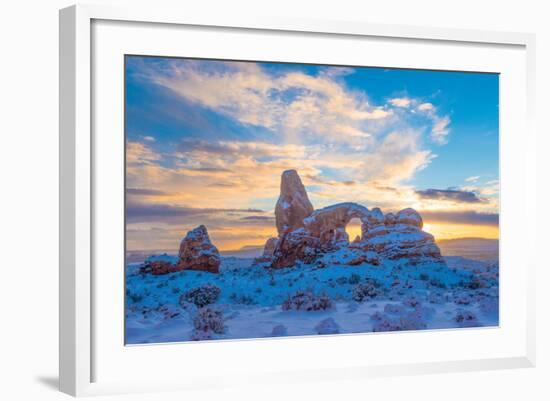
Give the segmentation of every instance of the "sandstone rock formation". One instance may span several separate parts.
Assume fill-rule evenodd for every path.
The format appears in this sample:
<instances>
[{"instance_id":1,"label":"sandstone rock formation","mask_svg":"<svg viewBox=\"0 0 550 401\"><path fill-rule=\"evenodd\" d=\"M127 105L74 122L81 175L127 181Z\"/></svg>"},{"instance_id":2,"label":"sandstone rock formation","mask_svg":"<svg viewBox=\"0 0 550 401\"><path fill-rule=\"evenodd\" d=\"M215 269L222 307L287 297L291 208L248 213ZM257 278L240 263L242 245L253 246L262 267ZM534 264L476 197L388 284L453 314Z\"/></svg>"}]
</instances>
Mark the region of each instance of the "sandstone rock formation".
<instances>
[{"instance_id":1,"label":"sandstone rock formation","mask_svg":"<svg viewBox=\"0 0 550 401\"><path fill-rule=\"evenodd\" d=\"M262 256L266 258L271 258L276 247L278 240L277 238L273 237L267 240L265 245L264 248L263 254Z\"/></svg>"},{"instance_id":2,"label":"sandstone rock formation","mask_svg":"<svg viewBox=\"0 0 550 401\"><path fill-rule=\"evenodd\" d=\"M272 237L271 237L265 243L263 252L261 256L255 259L256 262L267 262L271 260L276 247L278 242L278 238Z\"/></svg>"},{"instance_id":3,"label":"sandstone rock formation","mask_svg":"<svg viewBox=\"0 0 550 401\"><path fill-rule=\"evenodd\" d=\"M214 273L218 273L221 260L218 250L210 241L206 227L203 224L187 233L186 237L181 241L179 252L179 260L176 266L181 270L199 270Z\"/></svg>"},{"instance_id":4,"label":"sandstone rock formation","mask_svg":"<svg viewBox=\"0 0 550 401\"><path fill-rule=\"evenodd\" d=\"M346 202L314 210L298 175L294 169L283 172L281 184L281 194L275 211L279 238L268 240L261 261L269 261L272 268L292 267L298 262L313 263L319 256L346 247L355 252L354 264L368 263L377 264L379 259L402 260L411 265L428 262L444 263L439 249L432 235L422 231L423 222L419 213L409 207L395 214L391 213L384 215L379 208L369 209L356 203ZM361 220L361 237L356 238L351 245L345 229L353 217Z\"/></svg>"},{"instance_id":5,"label":"sandstone rock formation","mask_svg":"<svg viewBox=\"0 0 550 401\"><path fill-rule=\"evenodd\" d=\"M411 264L415 264L432 261L439 262L443 261L439 248L435 243L434 236L421 230L422 219L408 219L397 220L397 223L384 224L369 230L364 236L361 241L365 250L373 251L377 253L380 257L392 260L406 259ZM413 212L420 218L419 213L409 208L405 214Z\"/></svg>"},{"instance_id":6,"label":"sandstone rock formation","mask_svg":"<svg viewBox=\"0 0 550 401\"><path fill-rule=\"evenodd\" d=\"M140 267L139 272L144 274L148 273L154 275L161 275L170 273L182 270L173 264L168 261L158 260L160 261L147 261Z\"/></svg>"},{"instance_id":7,"label":"sandstone rock formation","mask_svg":"<svg viewBox=\"0 0 550 401\"><path fill-rule=\"evenodd\" d=\"M303 226L303 219L311 214L314 210L306 191L296 170L288 170L283 172L281 179L280 196L277 202L275 209L276 224L279 235L285 232L292 231Z\"/></svg>"}]
</instances>

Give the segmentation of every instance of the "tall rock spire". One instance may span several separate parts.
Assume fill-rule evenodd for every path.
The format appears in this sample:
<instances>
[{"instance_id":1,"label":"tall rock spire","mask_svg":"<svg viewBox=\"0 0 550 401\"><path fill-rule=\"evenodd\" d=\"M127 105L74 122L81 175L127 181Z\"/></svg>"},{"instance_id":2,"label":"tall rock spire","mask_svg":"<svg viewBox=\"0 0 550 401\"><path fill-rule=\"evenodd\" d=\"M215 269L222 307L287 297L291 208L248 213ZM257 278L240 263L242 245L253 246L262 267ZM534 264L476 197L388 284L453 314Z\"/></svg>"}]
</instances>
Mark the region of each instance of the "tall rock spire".
<instances>
[{"instance_id":1,"label":"tall rock spire","mask_svg":"<svg viewBox=\"0 0 550 401\"><path fill-rule=\"evenodd\" d=\"M275 210L276 224L279 235L290 230L291 231L304 226L303 219L309 216L314 210L306 191L296 170L287 170L282 173L281 182L281 188L280 195Z\"/></svg>"}]
</instances>

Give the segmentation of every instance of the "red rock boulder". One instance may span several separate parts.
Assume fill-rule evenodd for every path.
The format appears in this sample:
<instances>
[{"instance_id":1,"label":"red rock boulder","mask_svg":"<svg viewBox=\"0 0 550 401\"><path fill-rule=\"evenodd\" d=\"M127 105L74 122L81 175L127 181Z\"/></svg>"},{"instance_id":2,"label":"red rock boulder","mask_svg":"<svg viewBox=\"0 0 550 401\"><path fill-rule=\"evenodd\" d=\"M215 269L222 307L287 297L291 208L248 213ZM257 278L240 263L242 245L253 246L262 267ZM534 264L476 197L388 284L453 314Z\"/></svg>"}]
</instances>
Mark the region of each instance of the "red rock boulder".
<instances>
[{"instance_id":1,"label":"red rock boulder","mask_svg":"<svg viewBox=\"0 0 550 401\"><path fill-rule=\"evenodd\" d=\"M204 271L212 273L218 273L221 260L218 249L211 243L206 227L202 225L186 233L186 237L181 241L179 252L179 260L176 266L182 270L193 270Z\"/></svg>"}]
</instances>

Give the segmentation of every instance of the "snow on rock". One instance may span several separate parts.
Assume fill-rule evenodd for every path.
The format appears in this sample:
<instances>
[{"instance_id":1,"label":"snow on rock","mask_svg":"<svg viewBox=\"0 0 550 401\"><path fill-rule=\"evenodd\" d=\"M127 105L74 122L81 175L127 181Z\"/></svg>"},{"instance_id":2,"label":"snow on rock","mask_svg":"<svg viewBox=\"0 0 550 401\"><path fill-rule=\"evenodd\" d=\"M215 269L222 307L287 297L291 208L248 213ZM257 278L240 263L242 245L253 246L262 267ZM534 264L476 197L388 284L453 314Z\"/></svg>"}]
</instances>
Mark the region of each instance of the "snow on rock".
<instances>
[{"instance_id":1,"label":"snow on rock","mask_svg":"<svg viewBox=\"0 0 550 401\"><path fill-rule=\"evenodd\" d=\"M221 262L220 255L217 248L211 242L206 227L203 224L187 233L186 237L181 241L179 252L179 260L177 265L180 270L197 270L215 273L219 273L219 267Z\"/></svg>"},{"instance_id":2,"label":"snow on rock","mask_svg":"<svg viewBox=\"0 0 550 401\"><path fill-rule=\"evenodd\" d=\"M390 224L380 225L368 230L363 237L362 241L366 250L372 251L384 258L392 260L406 260L409 264L414 265L425 262L430 262L434 261L444 263L439 248L436 244L433 236L421 230L422 221L419 215L414 210L410 209L411 211L407 218L400 219L396 217L395 224L390 217ZM419 219L411 218L416 215ZM388 222L387 218L384 222Z\"/></svg>"},{"instance_id":3,"label":"snow on rock","mask_svg":"<svg viewBox=\"0 0 550 401\"><path fill-rule=\"evenodd\" d=\"M304 188L296 171L290 170L283 173L281 185L281 193L276 209L276 218L279 238L267 244L261 262L271 262L269 267L276 268L294 267L299 262L312 263L328 252L344 248L354 249L361 254L356 256L350 265L359 265L365 263L379 264L379 259L402 260L411 265L433 262L444 264L440 251L432 235L422 231L423 222L419 213L410 208L404 209L395 214L389 213L385 216L379 208L369 209L356 203L348 202L340 203L316 210L312 208ZM360 219L362 235L354 240L351 245L345 228L354 217Z\"/></svg>"},{"instance_id":4,"label":"snow on rock","mask_svg":"<svg viewBox=\"0 0 550 401\"><path fill-rule=\"evenodd\" d=\"M151 261L146 261L139 269L139 273L149 273L155 275L162 275L181 270L179 267L168 261L162 260L153 260Z\"/></svg>"},{"instance_id":5,"label":"snow on rock","mask_svg":"<svg viewBox=\"0 0 550 401\"><path fill-rule=\"evenodd\" d=\"M310 215L314 210L306 191L296 170L287 170L282 173L280 191L280 195L275 208L276 225L279 234L297 229L303 226L303 219Z\"/></svg>"},{"instance_id":6,"label":"snow on rock","mask_svg":"<svg viewBox=\"0 0 550 401\"><path fill-rule=\"evenodd\" d=\"M407 208L402 210L398 212L395 219L397 224L402 224L414 226L420 229L424 228L423 227L423 220L418 212L411 208Z\"/></svg>"},{"instance_id":7,"label":"snow on rock","mask_svg":"<svg viewBox=\"0 0 550 401\"><path fill-rule=\"evenodd\" d=\"M347 202L326 207L315 211L304 221L306 230L310 235L319 239L319 245L324 249L330 249L348 245L350 241L344 227L354 218L359 218L362 223L362 231L364 231L369 219L371 215L367 208L355 203Z\"/></svg>"},{"instance_id":8,"label":"snow on rock","mask_svg":"<svg viewBox=\"0 0 550 401\"><path fill-rule=\"evenodd\" d=\"M267 262L271 260L272 258L278 242L278 238L272 237L271 237L265 243L263 252L261 256L255 259L256 262Z\"/></svg>"}]
</instances>

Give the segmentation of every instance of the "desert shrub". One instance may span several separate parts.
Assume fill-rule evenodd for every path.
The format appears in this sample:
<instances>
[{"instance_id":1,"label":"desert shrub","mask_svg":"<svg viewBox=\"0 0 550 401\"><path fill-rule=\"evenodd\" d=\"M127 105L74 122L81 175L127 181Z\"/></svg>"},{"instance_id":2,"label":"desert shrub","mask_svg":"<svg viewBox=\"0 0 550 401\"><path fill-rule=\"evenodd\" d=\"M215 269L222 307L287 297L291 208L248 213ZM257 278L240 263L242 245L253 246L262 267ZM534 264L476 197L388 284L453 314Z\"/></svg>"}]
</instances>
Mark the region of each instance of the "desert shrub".
<instances>
[{"instance_id":1,"label":"desert shrub","mask_svg":"<svg viewBox=\"0 0 550 401\"><path fill-rule=\"evenodd\" d=\"M432 278L429 282L430 285L437 288L446 289L447 287L447 286L441 279L437 278Z\"/></svg>"},{"instance_id":2,"label":"desert shrub","mask_svg":"<svg viewBox=\"0 0 550 401\"><path fill-rule=\"evenodd\" d=\"M398 331L415 330L419 330L426 329L427 325L424 321L421 316L414 312L412 312L397 318L392 318L385 315L379 316L379 319L373 319L374 321L372 332Z\"/></svg>"},{"instance_id":3,"label":"desert shrub","mask_svg":"<svg viewBox=\"0 0 550 401\"><path fill-rule=\"evenodd\" d=\"M473 278L472 280L465 283L465 287L474 290L479 289L487 287L487 284L479 278L475 277L477 278Z\"/></svg>"},{"instance_id":4,"label":"desert shrub","mask_svg":"<svg viewBox=\"0 0 550 401\"><path fill-rule=\"evenodd\" d=\"M322 335L331 334L337 334L340 332L340 328L333 318L326 318L320 322L315 326L315 330L316 330L318 334Z\"/></svg>"},{"instance_id":5,"label":"desert shrub","mask_svg":"<svg viewBox=\"0 0 550 401\"><path fill-rule=\"evenodd\" d=\"M475 327L480 325L476 315L472 312L464 310L458 310L453 320L457 323L459 327Z\"/></svg>"},{"instance_id":6,"label":"desert shrub","mask_svg":"<svg viewBox=\"0 0 550 401\"><path fill-rule=\"evenodd\" d=\"M361 278L358 274L354 273L352 274L351 274L348 280L348 283L354 285L358 284L360 282Z\"/></svg>"},{"instance_id":7,"label":"desert shrub","mask_svg":"<svg viewBox=\"0 0 550 401\"><path fill-rule=\"evenodd\" d=\"M310 291L299 291L291 295L283 302L282 307L284 311L294 310L299 311L318 311L330 309L333 307L333 303L331 299L325 294L315 295Z\"/></svg>"},{"instance_id":8,"label":"desert shrub","mask_svg":"<svg viewBox=\"0 0 550 401\"><path fill-rule=\"evenodd\" d=\"M138 293L134 293L129 290L127 290L126 293L127 295L133 303L137 303L142 301L144 297L143 295Z\"/></svg>"},{"instance_id":9,"label":"desert shrub","mask_svg":"<svg viewBox=\"0 0 550 401\"><path fill-rule=\"evenodd\" d=\"M468 305L470 304L472 300L470 296L467 294L461 293L457 293L456 295L455 293L454 300L455 304L460 305Z\"/></svg>"},{"instance_id":10,"label":"desert shrub","mask_svg":"<svg viewBox=\"0 0 550 401\"><path fill-rule=\"evenodd\" d=\"M419 314L413 312L408 314L404 316L399 319L399 324L400 330L422 330L427 328L427 324L425 322Z\"/></svg>"},{"instance_id":11,"label":"desert shrub","mask_svg":"<svg viewBox=\"0 0 550 401\"><path fill-rule=\"evenodd\" d=\"M181 296L179 301L181 306L186 302L191 303L195 305L199 308L203 307L216 302L219 298L221 291L219 287L210 284L206 284L206 285L192 289Z\"/></svg>"},{"instance_id":12,"label":"desert shrub","mask_svg":"<svg viewBox=\"0 0 550 401\"><path fill-rule=\"evenodd\" d=\"M379 284L374 280L369 280L365 283L360 283L355 286L352 290L352 297L355 301L360 302L374 298L382 294Z\"/></svg>"},{"instance_id":13,"label":"desert shrub","mask_svg":"<svg viewBox=\"0 0 550 401\"><path fill-rule=\"evenodd\" d=\"M220 310L209 307L204 307L199 309L196 315L193 320L193 324L195 333L211 333L222 334L225 332L224 317L222 311Z\"/></svg>"},{"instance_id":14,"label":"desert shrub","mask_svg":"<svg viewBox=\"0 0 550 401\"><path fill-rule=\"evenodd\" d=\"M418 306L421 304L421 300L415 295L414 294L405 298L402 302L405 305L413 308Z\"/></svg>"},{"instance_id":15,"label":"desert shrub","mask_svg":"<svg viewBox=\"0 0 550 401\"><path fill-rule=\"evenodd\" d=\"M381 311L377 311L371 315L370 318L373 321L379 321L386 317L385 316L385 315L380 312Z\"/></svg>"},{"instance_id":16,"label":"desert shrub","mask_svg":"<svg viewBox=\"0 0 550 401\"><path fill-rule=\"evenodd\" d=\"M280 337L289 335L288 334L287 327L281 324L277 324L279 325L274 326L272 330L271 336L276 337Z\"/></svg>"}]
</instances>

